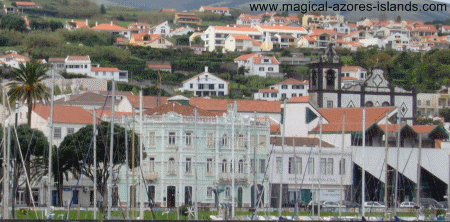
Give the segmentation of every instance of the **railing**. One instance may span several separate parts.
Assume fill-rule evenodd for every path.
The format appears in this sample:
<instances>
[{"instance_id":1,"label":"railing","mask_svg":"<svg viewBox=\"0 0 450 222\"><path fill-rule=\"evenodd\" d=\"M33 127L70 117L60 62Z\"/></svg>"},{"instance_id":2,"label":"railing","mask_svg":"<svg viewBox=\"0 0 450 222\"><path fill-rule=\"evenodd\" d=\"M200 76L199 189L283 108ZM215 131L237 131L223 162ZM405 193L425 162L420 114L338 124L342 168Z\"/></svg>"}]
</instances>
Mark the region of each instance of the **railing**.
<instances>
[{"instance_id":1,"label":"railing","mask_svg":"<svg viewBox=\"0 0 450 222\"><path fill-rule=\"evenodd\" d=\"M157 180L159 177L158 173L156 172L144 172L144 179L147 180Z\"/></svg>"},{"instance_id":2,"label":"railing","mask_svg":"<svg viewBox=\"0 0 450 222\"><path fill-rule=\"evenodd\" d=\"M232 173L230 172L228 173L220 173L219 176L219 181L224 182L231 182L232 180ZM247 175L243 173L235 173L235 181L238 182L247 182L248 180Z\"/></svg>"},{"instance_id":3,"label":"railing","mask_svg":"<svg viewBox=\"0 0 450 222\"><path fill-rule=\"evenodd\" d=\"M169 168L167 171L167 175L170 176L176 176L176 170L174 169Z\"/></svg>"}]
</instances>

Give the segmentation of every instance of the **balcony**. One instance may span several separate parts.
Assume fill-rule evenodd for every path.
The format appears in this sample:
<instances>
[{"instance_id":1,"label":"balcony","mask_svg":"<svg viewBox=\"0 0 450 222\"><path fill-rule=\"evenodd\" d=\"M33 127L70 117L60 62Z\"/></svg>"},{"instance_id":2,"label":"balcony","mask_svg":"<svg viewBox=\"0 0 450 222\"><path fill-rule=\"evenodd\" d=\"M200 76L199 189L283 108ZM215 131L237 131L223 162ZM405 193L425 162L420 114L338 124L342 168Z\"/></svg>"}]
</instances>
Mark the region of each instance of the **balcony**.
<instances>
[{"instance_id":1,"label":"balcony","mask_svg":"<svg viewBox=\"0 0 450 222\"><path fill-rule=\"evenodd\" d=\"M147 180L155 181L159 179L159 176L157 172L144 172L144 179Z\"/></svg>"},{"instance_id":2,"label":"balcony","mask_svg":"<svg viewBox=\"0 0 450 222\"><path fill-rule=\"evenodd\" d=\"M167 171L167 175L170 176L176 176L176 172L175 167L169 167L169 169Z\"/></svg>"},{"instance_id":3,"label":"balcony","mask_svg":"<svg viewBox=\"0 0 450 222\"><path fill-rule=\"evenodd\" d=\"M231 182L232 180L232 173L230 172L228 173L220 173L219 176L219 181L222 182ZM247 175L243 173L235 173L235 182L247 182L248 180Z\"/></svg>"}]
</instances>

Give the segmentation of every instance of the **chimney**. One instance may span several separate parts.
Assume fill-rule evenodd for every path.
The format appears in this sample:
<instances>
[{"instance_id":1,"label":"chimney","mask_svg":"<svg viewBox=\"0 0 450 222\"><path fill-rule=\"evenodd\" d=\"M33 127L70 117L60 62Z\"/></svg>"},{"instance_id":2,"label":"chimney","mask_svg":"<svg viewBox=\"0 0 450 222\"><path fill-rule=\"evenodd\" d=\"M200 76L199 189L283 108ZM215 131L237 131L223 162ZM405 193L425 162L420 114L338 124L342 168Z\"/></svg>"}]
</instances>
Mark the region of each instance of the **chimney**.
<instances>
[{"instance_id":1,"label":"chimney","mask_svg":"<svg viewBox=\"0 0 450 222\"><path fill-rule=\"evenodd\" d=\"M205 72L208 72L208 66L205 66Z\"/></svg>"},{"instance_id":2,"label":"chimney","mask_svg":"<svg viewBox=\"0 0 450 222\"><path fill-rule=\"evenodd\" d=\"M229 27L229 25L228 23L226 27Z\"/></svg>"},{"instance_id":3,"label":"chimney","mask_svg":"<svg viewBox=\"0 0 450 222\"><path fill-rule=\"evenodd\" d=\"M73 18L72 20L71 18L71 22L74 22Z\"/></svg>"},{"instance_id":4,"label":"chimney","mask_svg":"<svg viewBox=\"0 0 450 222\"><path fill-rule=\"evenodd\" d=\"M88 26L88 19L86 19L86 26Z\"/></svg>"},{"instance_id":5,"label":"chimney","mask_svg":"<svg viewBox=\"0 0 450 222\"><path fill-rule=\"evenodd\" d=\"M95 26L98 26L98 21L96 21L95 24Z\"/></svg>"},{"instance_id":6,"label":"chimney","mask_svg":"<svg viewBox=\"0 0 450 222\"><path fill-rule=\"evenodd\" d=\"M113 26L113 21L112 22L111 20L110 25Z\"/></svg>"},{"instance_id":7,"label":"chimney","mask_svg":"<svg viewBox=\"0 0 450 222\"><path fill-rule=\"evenodd\" d=\"M254 24L252 22L251 24L251 28L254 28Z\"/></svg>"}]
</instances>

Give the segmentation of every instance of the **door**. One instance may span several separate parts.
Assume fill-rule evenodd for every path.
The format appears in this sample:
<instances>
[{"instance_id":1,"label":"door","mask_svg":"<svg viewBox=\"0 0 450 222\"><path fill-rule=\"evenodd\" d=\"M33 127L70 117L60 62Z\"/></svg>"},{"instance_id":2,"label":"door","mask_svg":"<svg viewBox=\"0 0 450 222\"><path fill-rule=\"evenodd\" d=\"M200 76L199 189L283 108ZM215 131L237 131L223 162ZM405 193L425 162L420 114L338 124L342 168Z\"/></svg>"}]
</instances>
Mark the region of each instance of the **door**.
<instances>
[{"instance_id":1,"label":"door","mask_svg":"<svg viewBox=\"0 0 450 222\"><path fill-rule=\"evenodd\" d=\"M176 187L174 186L168 186L167 189L167 207L175 207L175 201Z\"/></svg>"},{"instance_id":2,"label":"door","mask_svg":"<svg viewBox=\"0 0 450 222\"><path fill-rule=\"evenodd\" d=\"M243 206L242 207L243 203L242 205L243 201L243 189L244 188L240 187L238 189L238 208L242 208Z\"/></svg>"},{"instance_id":3,"label":"door","mask_svg":"<svg viewBox=\"0 0 450 222\"><path fill-rule=\"evenodd\" d=\"M52 191L52 206L57 206L57 200L58 198L57 191Z\"/></svg>"},{"instance_id":4,"label":"door","mask_svg":"<svg viewBox=\"0 0 450 222\"><path fill-rule=\"evenodd\" d=\"M185 186L185 199L184 203L185 205L189 205L192 206L192 186Z\"/></svg>"}]
</instances>

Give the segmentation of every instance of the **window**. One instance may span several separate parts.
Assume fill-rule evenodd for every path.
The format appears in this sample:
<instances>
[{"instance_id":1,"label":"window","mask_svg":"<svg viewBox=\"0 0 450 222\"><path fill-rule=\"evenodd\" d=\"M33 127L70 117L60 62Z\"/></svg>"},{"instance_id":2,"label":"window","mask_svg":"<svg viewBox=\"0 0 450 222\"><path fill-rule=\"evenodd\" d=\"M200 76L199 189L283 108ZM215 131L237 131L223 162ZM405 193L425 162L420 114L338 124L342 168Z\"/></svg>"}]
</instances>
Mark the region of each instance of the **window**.
<instances>
[{"instance_id":1,"label":"window","mask_svg":"<svg viewBox=\"0 0 450 222\"><path fill-rule=\"evenodd\" d=\"M298 157L297 159L296 166L297 164L296 172L297 174L301 174L302 172L302 158Z\"/></svg>"},{"instance_id":2,"label":"window","mask_svg":"<svg viewBox=\"0 0 450 222\"><path fill-rule=\"evenodd\" d=\"M276 172L279 174L283 173L282 172L283 165L282 161L282 157L276 157Z\"/></svg>"},{"instance_id":3,"label":"window","mask_svg":"<svg viewBox=\"0 0 450 222\"><path fill-rule=\"evenodd\" d=\"M220 91L218 92L218 96L224 96L224 92Z\"/></svg>"},{"instance_id":4,"label":"window","mask_svg":"<svg viewBox=\"0 0 450 222\"><path fill-rule=\"evenodd\" d=\"M427 106L430 106L430 100L427 100L426 103Z\"/></svg>"},{"instance_id":5,"label":"window","mask_svg":"<svg viewBox=\"0 0 450 222\"><path fill-rule=\"evenodd\" d=\"M169 146L174 146L175 144L175 140L176 136L175 132L169 132L168 142Z\"/></svg>"},{"instance_id":6,"label":"window","mask_svg":"<svg viewBox=\"0 0 450 222\"><path fill-rule=\"evenodd\" d=\"M185 135L186 146L191 146L192 142L191 144L192 140L192 132L186 132Z\"/></svg>"},{"instance_id":7,"label":"window","mask_svg":"<svg viewBox=\"0 0 450 222\"><path fill-rule=\"evenodd\" d=\"M295 158L293 157L289 157L289 161L288 172L290 174L294 174L296 170L295 167Z\"/></svg>"},{"instance_id":8,"label":"window","mask_svg":"<svg viewBox=\"0 0 450 222\"><path fill-rule=\"evenodd\" d=\"M268 70L269 71L273 71L273 67L269 67Z\"/></svg>"},{"instance_id":9,"label":"window","mask_svg":"<svg viewBox=\"0 0 450 222\"><path fill-rule=\"evenodd\" d=\"M314 159L312 158L310 158L309 157L307 166L308 170L308 174L313 175L314 173Z\"/></svg>"},{"instance_id":10,"label":"window","mask_svg":"<svg viewBox=\"0 0 450 222\"><path fill-rule=\"evenodd\" d=\"M260 173L265 173L265 166L266 168L265 163L265 159L260 159Z\"/></svg>"},{"instance_id":11,"label":"window","mask_svg":"<svg viewBox=\"0 0 450 222\"><path fill-rule=\"evenodd\" d=\"M253 173L255 169L255 160L253 159L250 160L250 166L251 164L250 169L251 173Z\"/></svg>"},{"instance_id":12,"label":"window","mask_svg":"<svg viewBox=\"0 0 450 222\"><path fill-rule=\"evenodd\" d=\"M155 132L149 132L149 147L153 147L154 149L155 145Z\"/></svg>"},{"instance_id":13,"label":"window","mask_svg":"<svg viewBox=\"0 0 450 222\"><path fill-rule=\"evenodd\" d=\"M98 76L98 71L97 72L96 70L95 75Z\"/></svg>"},{"instance_id":14,"label":"window","mask_svg":"<svg viewBox=\"0 0 450 222\"><path fill-rule=\"evenodd\" d=\"M204 89L204 84L198 84L198 89Z\"/></svg>"},{"instance_id":15,"label":"window","mask_svg":"<svg viewBox=\"0 0 450 222\"><path fill-rule=\"evenodd\" d=\"M263 93L263 98L268 98L269 97L269 93Z\"/></svg>"},{"instance_id":16,"label":"window","mask_svg":"<svg viewBox=\"0 0 450 222\"><path fill-rule=\"evenodd\" d=\"M219 84L219 89L224 89L224 84Z\"/></svg>"},{"instance_id":17,"label":"window","mask_svg":"<svg viewBox=\"0 0 450 222\"><path fill-rule=\"evenodd\" d=\"M340 162L340 166L339 173L340 175L344 175L345 173L345 159L341 159Z\"/></svg>"},{"instance_id":18,"label":"window","mask_svg":"<svg viewBox=\"0 0 450 222\"><path fill-rule=\"evenodd\" d=\"M149 160L149 172L153 172L155 171L155 167L154 169L155 165L155 159L154 157L150 157Z\"/></svg>"},{"instance_id":19,"label":"window","mask_svg":"<svg viewBox=\"0 0 450 222\"><path fill-rule=\"evenodd\" d=\"M211 187L207 187L207 195L206 193L207 198L212 198L213 188Z\"/></svg>"},{"instance_id":20,"label":"window","mask_svg":"<svg viewBox=\"0 0 450 222\"><path fill-rule=\"evenodd\" d=\"M300 89L304 89L306 87L304 85L300 85Z\"/></svg>"},{"instance_id":21,"label":"window","mask_svg":"<svg viewBox=\"0 0 450 222\"><path fill-rule=\"evenodd\" d=\"M54 139L61 139L61 128L59 127L55 127L54 130Z\"/></svg>"},{"instance_id":22,"label":"window","mask_svg":"<svg viewBox=\"0 0 450 222\"><path fill-rule=\"evenodd\" d=\"M280 88L284 89L288 89L288 86L286 85L282 85L282 87Z\"/></svg>"},{"instance_id":23,"label":"window","mask_svg":"<svg viewBox=\"0 0 450 222\"><path fill-rule=\"evenodd\" d=\"M175 175L175 160L172 156L170 159L169 157L168 165L168 169L169 175Z\"/></svg>"},{"instance_id":24,"label":"window","mask_svg":"<svg viewBox=\"0 0 450 222\"><path fill-rule=\"evenodd\" d=\"M333 158L328 158L327 164L327 168L326 171L327 175L333 175L334 173L334 162Z\"/></svg>"},{"instance_id":25,"label":"window","mask_svg":"<svg viewBox=\"0 0 450 222\"><path fill-rule=\"evenodd\" d=\"M264 67L259 67L259 71L264 71Z\"/></svg>"},{"instance_id":26,"label":"window","mask_svg":"<svg viewBox=\"0 0 450 222\"><path fill-rule=\"evenodd\" d=\"M226 187L225 190L225 198L231 198L231 194L230 187Z\"/></svg>"},{"instance_id":27,"label":"window","mask_svg":"<svg viewBox=\"0 0 450 222\"><path fill-rule=\"evenodd\" d=\"M243 160L239 160L238 167L238 173L244 173L244 161Z\"/></svg>"},{"instance_id":28,"label":"window","mask_svg":"<svg viewBox=\"0 0 450 222\"><path fill-rule=\"evenodd\" d=\"M213 163L213 159L211 158L207 158L206 172L209 174L210 173L212 173Z\"/></svg>"},{"instance_id":29,"label":"window","mask_svg":"<svg viewBox=\"0 0 450 222\"><path fill-rule=\"evenodd\" d=\"M209 84L209 88L210 90L214 90L214 84Z\"/></svg>"},{"instance_id":30,"label":"window","mask_svg":"<svg viewBox=\"0 0 450 222\"><path fill-rule=\"evenodd\" d=\"M227 145L228 147L228 138L227 134L224 134L222 138L222 146L226 147Z\"/></svg>"},{"instance_id":31,"label":"window","mask_svg":"<svg viewBox=\"0 0 450 222\"><path fill-rule=\"evenodd\" d=\"M234 166L232 166L236 163L235 162L232 158L230 161L230 172L233 172L234 170Z\"/></svg>"},{"instance_id":32,"label":"window","mask_svg":"<svg viewBox=\"0 0 450 222\"><path fill-rule=\"evenodd\" d=\"M361 79L365 78L364 77L364 73L361 73L360 76Z\"/></svg>"},{"instance_id":33,"label":"window","mask_svg":"<svg viewBox=\"0 0 450 222\"><path fill-rule=\"evenodd\" d=\"M258 146L262 148L266 147L266 136L264 135L260 135L259 138L258 142L259 140L259 145L261 146Z\"/></svg>"},{"instance_id":34,"label":"window","mask_svg":"<svg viewBox=\"0 0 450 222\"><path fill-rule=\"evenodd\" d=\"M296 97L297 95L298 94L295 93L291 94L291 97Z\"/></svg>"},{"instance_id":35,"label":"window","mask_svg":"<svg viewBox=\"0 0 450 222\"><path fill-rule=\"evenodd\" d=\"M238 146L242 148L245 147L244 142L244 135L240 134L238 137Z\"/></svg>"},{"instance_id":36,"label":"window","mask_svg":"<svg viewBox=\"0 0 450 222\"><path fill-rule=\"evenodd\" d=\"M73 194L72 199L73 204L78 204L79 194L79 190L73 190Z\"/></svg>"},{"instance_id":37,"label":"window","mask_svg":"<svg viewBox=\"0 0 450 222\"><path fill-rule=\"evenodd\" d=\"M325 158L321 158L320 161L320 174L322 175L326 175L326 167L327 163L326 165L327 159Z\"/></svg>"},{"instance_id":38,"label":"window","mask_svg":"<svg viewBox=\"0 0 450 222\"><path fill-rule=\"evenodd\" d=\"M104 70L103 72L103 76L106 76L106 72Z\"/></svg>"},{"instance_id":39,"label":"window","mask_svg":"<svg viewBox=\"0 0 450 222\"><path fill-rule=\"evenodd\" d=\"M222 173L226 173L227 171L227 161L228 160L224 159L222 161Z\"/></svg>"},{"instance_id":40,"label":"window","mask_svg":"<svg viewBox=\"0 0 450 222\"><path fill-rule=\"evenodd\" d=\"M277 93L271 93L271 97L274 98L278 97L277 96Z\"/></svg>"},{"instance_id":41,"label":"window","mask_svg":"<svg viewBox=\"0 0 450 222\"><path fill-rule=\"evenodd\" d=\"M264 59L263 62L265 63L269 63L269 59Z\"/></svg>"},{"instance_id":42,"label":"window","mask_svg":"<svg viewBox=\"0 0 450 222\"><path fill-rule=\"evenodd\" d=\"M205 75L205 81L208 81L208 75Z\"/></svg>"},{"instance_id":43,"label":"window","mask_svg":"<svg viewBox=\"0 0 450 222\"><path fill-rule=\"evenodd\" d=\"M191 82L190 87L192 90L193 88L193 84Z\"/></svg>"},{"instance_id":44,"label":"window","mask_svg":"<svg viewBox=\"0 0 450 222\"><path fill-rule=\"evenodd\" d=\"M74 128L68 128L67 130L67 134L70 135L74 133Z\"/></svg>"},{"instance_id":45,"label":"window","mask_svg":"<svg viewBox=\"0 0 450 222\"><path fill-rule=\"evenodd\" d=\"M192 171L192 167L191 169L192 163L191 158L186 158L185 167L185 172L187 173L191 173Z\"/></svg>"},{"instance_id":46,"label":"window","mask_svg":"<svg viewBox=\"0 0 450 222\"><path fill-rule=\"evenodd\" d=\"M282 99L286 98L286 93L282 93L281 96Z\"/></svg>"},{"instance_id":47,"label":"window","mask_svg":"<svg viewBox=\"0 0 450 222\"><path fill-rule=\"evenodd\" d=\"M214 146L214 133L207 133L207 148L213 148Z\"/></svg>"},{"instance_id":48,"label":"window","mask_svg":"<svg viewBox=\"0 0 450 222\"><path fill-rule=\"evenodd\" d=\"M327 108L333 108L333 101L332 100L328 100L327 103Z\"/></svg>"},{"instance_id":49,"label":"window","mask_svg":"<svg viewBox=\"0 0 450 222\"><path fill-rule=\"evenodd\" d=\"M292 85L292 89L299 89L300 87L300 85Z\"/></svg>"}]
</instances>

